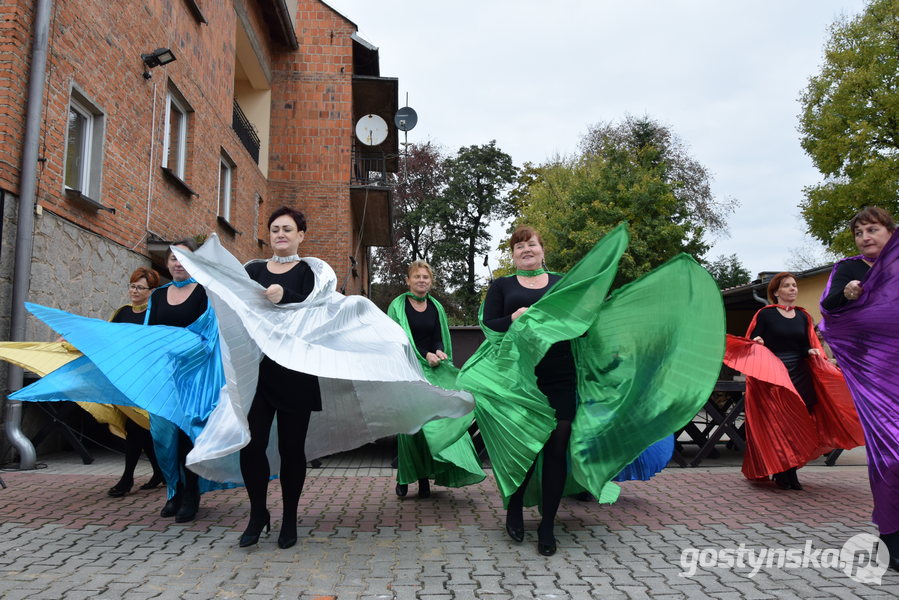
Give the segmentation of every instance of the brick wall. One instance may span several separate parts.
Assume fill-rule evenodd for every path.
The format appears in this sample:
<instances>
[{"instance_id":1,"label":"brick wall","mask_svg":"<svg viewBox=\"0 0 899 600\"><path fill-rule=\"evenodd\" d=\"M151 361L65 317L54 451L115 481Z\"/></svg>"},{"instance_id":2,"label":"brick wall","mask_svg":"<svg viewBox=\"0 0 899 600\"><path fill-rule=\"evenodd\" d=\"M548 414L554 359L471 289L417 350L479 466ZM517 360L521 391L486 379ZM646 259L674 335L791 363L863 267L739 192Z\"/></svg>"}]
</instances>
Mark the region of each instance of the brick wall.
<instances>
[{"instance_id":1,"label":"brick wall","mask_svg":"<svg viewBox=\"0 0 899 600\"><path fill-rule=\"evenodd\" d=\"M267 208L283 204L294 205L305 212L310 227L300 252L327 260L335 270L341 284L349 271L349 257L354 251L349 192L353 133L352 90L352 42L349 36L356 30L354 25L316 0L299 0L296 32L300 48L298 52L276 56L273 61L273 98L270 167L270 197L265 200ZM347 293L359 292L361 278L347 285Z\"/></svg>"},{"instance_id":2,"label":"brick wall","mask_svg":"<svg viewBox=\"0 0 899 600\"><path fill-rule=\"evenodd\" d=\"M33 2L20 0L0 2L0 187L14 194L18 193L21 150L21 139L24 134L24 121L31 48L30 26L33 18Z\"/></svg>"},{"instance_id":3,"label":"brick wall","mask_svg":"<svg viewBox=\"0 0 899 600\"><path fill-rule=\"evenodd\" d=\"M296 31L301 49L291 52L271 41L258 5L250 0L202 3L208 24L199 24L180 0L80 0L76 2L55 2L49 44L46 93L42 126L37 198L44 210L147 257L147 230L167 240L217 231L226 247L243 260L266 255L264 223L270 211L285 203L305 211L311 226L301 252L328 260L343 281L356 248L349 202L352 138L352 35L356 26L318 0L299 1ZM262 173L231 129L234 76L235 26L248 23L262 61L272 68L272 108L269 173ZM0 186L14 193L17 189L30 43L31 2L20 0L2 6L4 42L11 39L14 52L3 52L3 77L13 78L0 90ZM101 192L95 199L117 211L113 213L88 209L64 197L65 144L68 109L73 88L103 111L106 125ZM186 194L161 171L166 94L172 84L191 107L185 180L197 196ZM219 159L222 149L235 163L231 222L241 235L217 223ZM140 55L160 47L172 48L177 61L151 70L152 78L146 81ZM347 285L348 294L360 291L362 277Z\"/></svg>"}]
</instances>

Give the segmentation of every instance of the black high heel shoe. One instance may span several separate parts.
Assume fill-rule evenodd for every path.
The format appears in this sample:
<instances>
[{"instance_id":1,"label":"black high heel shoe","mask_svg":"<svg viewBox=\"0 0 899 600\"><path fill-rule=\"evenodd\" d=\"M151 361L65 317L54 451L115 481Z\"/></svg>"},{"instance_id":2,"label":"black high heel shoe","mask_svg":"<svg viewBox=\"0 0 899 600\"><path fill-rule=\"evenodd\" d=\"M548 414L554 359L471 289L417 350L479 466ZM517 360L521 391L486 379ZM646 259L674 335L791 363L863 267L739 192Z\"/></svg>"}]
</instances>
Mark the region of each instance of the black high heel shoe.
<instances>
[{"instance_id":1,"label":"black high heel shoe","mask_svg":"<svg viewBox=\"0 0 899 600\"><path fill-rule=\"evenodd\" d=\"M781 473L776 473L772 475L772 479L778 488L783 489L790 489L790 483L788 474L785 472Z\"/></svg>"},{"instance_id":2,"label":"black high heel shoe","mask_svg":"<svg viewBox=\"0 0 899 600\"><path fill-rule=\"evenodd\" d=\"M288 549L296 544L297 540L296 524L282 523L282 529L279 535L277 545L282 549Z\"/></svg>"},{"instance_id":3,"label":"black high heel shoe","mask_svg":"<svg viewBox=\"0 0 899 600\"><path fill-rule=\"evenodd\" d=\"M537 546L538 553L543 556L549 557L555 554L557 550L557 543L554 537L552 540L548 542L538 541Z\"/></svg>"},{"instance_id":4,"label":"black high heel shoe","mask_svg":"<svg viewBox=\"0 0 899 600\"><path fill-rule=\"evenodd\" d=\"M162 475L154 473L150 480L144 484L140 486L140 490L148 490L153 489L164 483L164 479Z\"/></svg>"},{"instance_id":5,"label":"black high heel shoe","mask_svg":"<svg viewBox=\"0 0 899 600\"><path fill-rule=\"evenodd\" d=\"M133 479L129 480L122 479L109 489L107 493L110 497L122 497L129 493L133 486Z\"/></svg>"},{"instance_id":6,"label":"black high heel shoe","mask_svg":"<svg viewBox=\"0 0 899 600\"><path fill-rule=\"evenodd\" d=\"M507 534L512 540L518 543L522 542L524 538L524 531L523 524L513 523L509 513L507 513L505 526Z\"/></svg>"},{"instance_id":7,"label":"black high heel shoe","mask_svg":"<svg viewBox=\"0 0 899 600\"><path fill-rule=\"evenodd\" d=\"M552 523L541 522L540 526L538 528L538 537L537 550L540 555L548 557L554 555L557 549L557 543L553 533L553 528Z\"/></svg>"},{"instance_id":8,"label":"black high heel shoe","mask_svg":"<svg viewBox=\"0 0 899 600\"><path fill-rule=\"evenodd\" d=\"M239 547L246 547L256 545L263 530L264 530L267 535L270 531L270 514L266 510L264 525L262 519L254 521L253 517L251 517L247 527L239 539Z\"/></svg>"}]
</instances>

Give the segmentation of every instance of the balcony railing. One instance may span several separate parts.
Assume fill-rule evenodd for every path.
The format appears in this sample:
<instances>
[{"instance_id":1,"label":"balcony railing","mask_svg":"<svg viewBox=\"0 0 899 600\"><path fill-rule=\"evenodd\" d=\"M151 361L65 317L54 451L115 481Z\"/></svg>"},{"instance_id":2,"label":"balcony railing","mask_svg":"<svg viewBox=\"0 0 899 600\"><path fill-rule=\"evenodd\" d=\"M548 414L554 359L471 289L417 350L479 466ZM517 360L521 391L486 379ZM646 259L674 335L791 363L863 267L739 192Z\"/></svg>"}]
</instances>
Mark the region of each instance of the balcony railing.
<instances>
[{"instance_id":1,"label":"balcony railing","mask_svg":"<svg viewBox=\"0 0 899 600\"><path fill-rule=\"evenodd\" d=\"M387 185L386 159L384 153L371 152L370 150L365 152L354 149L352 161L353 159L352 183L356 185Z\"/></svg>"},{"instance_id":2,"label":"balcony railing","mask_svg":"<svg viewBox=\"0 0 899 600\"><path fill-rule=\"evenodd\" d=\"M243 112L236 100L233 102L233 115L232 126L238 137L251 156L258 165L259 162L260 140L255 128Z\"/></svg>"}]
</instances>

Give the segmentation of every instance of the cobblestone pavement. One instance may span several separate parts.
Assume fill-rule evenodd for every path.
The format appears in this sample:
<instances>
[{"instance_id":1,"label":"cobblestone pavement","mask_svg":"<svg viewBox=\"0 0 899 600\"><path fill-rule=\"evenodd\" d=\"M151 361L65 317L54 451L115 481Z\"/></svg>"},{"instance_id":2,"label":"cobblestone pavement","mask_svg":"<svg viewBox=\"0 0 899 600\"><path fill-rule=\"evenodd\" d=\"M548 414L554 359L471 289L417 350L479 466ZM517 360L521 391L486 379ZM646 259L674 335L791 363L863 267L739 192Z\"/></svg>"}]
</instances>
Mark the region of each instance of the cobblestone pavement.
<instances>
[{"instance_id":1,"label":"cobblestone pavement","mask_svg":"<svg viewBox=\"0 0 899 600\"><path fill-rule=\"evenodd\" d=\"M701 550L787 548L840 549L851 536L877 532L870 523L871 501L865 466L807 467L800 472L804 491L784 491L744 480L738 468L669 468L648 482L624 482L620 501L610 506L564 498L557 523L558 553L548 559L536 554L537 510L525 512L526 540L517 545L504 535L502 506L492 479L463 489L434 488L430 499L416 499L414 484L405 499L396 497L391 468L325 464L327 468L311 470L301 502L300 540L294 548L281 550L275 545L280 524L280 491L277 481L269 488L274 530L255 547L241 550L236 544L249 510L242 488L204 494L198 520L184 525L157 516L165 498L162 490L136 491L121 499L107 497L106 490L116 482L121 460L114 458L89 466L0 473L8 487L0 492L0 597L62 599L192 599L221 598L453 599L724 598L899 598L899 573L888 571L879 585L858 583L834 566L763 567L751 578L749 566L724 568L681 562L683 556L696 558ZM138 484L147 478L144 464Z\"/></svg>"}]
</instances>

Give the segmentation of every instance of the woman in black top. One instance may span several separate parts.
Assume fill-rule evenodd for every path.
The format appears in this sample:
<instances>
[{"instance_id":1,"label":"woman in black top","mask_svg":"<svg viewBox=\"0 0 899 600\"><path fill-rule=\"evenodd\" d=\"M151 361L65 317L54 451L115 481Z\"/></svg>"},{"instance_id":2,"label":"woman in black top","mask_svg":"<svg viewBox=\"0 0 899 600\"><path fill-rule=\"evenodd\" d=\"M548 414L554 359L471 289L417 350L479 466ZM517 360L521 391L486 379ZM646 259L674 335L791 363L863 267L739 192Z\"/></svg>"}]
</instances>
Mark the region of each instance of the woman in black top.
<instances>
[{"instance_id":1,"label":"woman in black top","mask_svg":"<svg viewBox=\"0 0 899 600\"><path fill-rule=\"evenodd\" d=\"M134 472L142 452L146 454L152 466L153 474L150 480L139 489L152 489L163 483L163 477L156 459L151 436L149 430L137 423L125 414L125 468L119 481L108 491L108 495L114 497L122 497L130 491L134 482ZM124 323L143 324L150 294L159 284L159 276L154 269L140 267L132 273L128 287L131 303L118 309L110 320L111 322ZM141 410L145 419L147 413Z\"/></svg>"},{"instance_id":2,"label":"woman in black top","mask_svg":"<svg viewBox=\"0 0 899 600\"><path fill-rule=\"evenodd\" d=\"M266 504L270 468L266 453L273 419L277 415L279 456L281 460L280 477L283 505L283 515L278 544L280 548L289 548L297 542L297 513L306 473L305 440L312 411L322 410L318 377L285 368L265 356L260 361L257 388L248 416L250 443L240 451L240 467L250 502L250 520L239 541L239 546L244 547L256 544L262 529L270 529L270 517ZM252 262L245 267L249 276L265 288L262 293L274 304L301 302L314 290L315 276L307 263L300 260L296 250L305 237L306 222L302 213L286 206L272 212L268 223L273 256L271 260Z\"/></svg>"},{"instance_id":3,"label":"woman in black top","mask_svg":"<svg viewBox=\"0 0 899 600\"><path fill-rule=\"evenodd\" d=\"M204 288L191 278L170 248L167 253L167 267L172 278L171 284L158 288L152 293L146 321L146 325L165 325L183 327L190 325L206 312L209 302ZM157 443L177 447L177 469L179 476L173 494L166 503L160 513L162 517L175 516L175 522L186 522L194 520L199 507L199 476L185 467L187 455L193 447L190 437L174 425L169 428L175 440L156 440ZM171 244L193 251L198 248L194 239L185 239ZM171 489L174 482L167 482Z\"/></svg>"},{"instance_id":4,"label":"woman in black top","mask_svg":"<svg viewBox=\"0 0 899 600\"><path fill-rule=\"evenodd\" d=\"M861 282L869 271L895 230L895 222L888 212L878 207L869 207L859 212L852 220L850 226L857 246L861 254L842 260L835 265L824 297L821 301L821 307L829 311L840 308L859 298L863 289Z\"/></svg>"},{"instance_id":5,"label":"woman in black top","mask_svg":"<svg viewBox=\"0 0 899 600\"><path fill-rule=\"evenodd\" d=\"M895 261L890 253L884 264L882 253L896 231L896 223L890 213L880 207L870 206L857 212L848 227L861 254L840 261L834 267L821 303L824 320L824 334L837 354L843 354L843 367L852 383L851 389L865 433L868 470L874 505L873 519L888 550L890 568L899 571L899 507L898 497L899 467L896 449L899 444L899 424L895 381L896 345L895 334L896 322L890 318L895 312L897 294L894 285L895 277L867 277L877 261L884 265L881 274L895 270ZM839 325L840 318L849 320L850 325ZM872 322L875 313L880 316L878 321Z\"/></svg>"},{"instance_id":6,"label":"woman in black top","mask_svg":"<svg viewBox=\"0 0 899 600\"><path fill-rule=\"evenodd\" d=\"M748 337L766 346L785 366L793 385L805 404L810 413L818 401L807 356L820 352L811 346L810 334L814 326L806 312L797 308L798 285L795 278L791 273L783 272L774 276L768 284L768 295L773 304L758 311L754 318L755 325ZM779 488L802 490L797 474L798 465L785 471L776 473L772 477Z\"/></svg>"},{"instance_id":7,"label":"woman in black top","mask_svg":"<svg viewBox=\"0 0 899 600\"><path fill-rule=\"evenodd\" d=\"M552 345L535 369L538 387L556 413L557 424L543 448L542 486L542 519L538 528L538 552L546 557L556 552L556 541L553 534L555 516L561 499L567 474L567 455L572 423L576 409L576 368L569 341L563 341ZM491 284L484 301L483 314L484 325L497 332L506 332L513 322L546 293L562 277L547 272L542 268L544 252L541 236L532 227L523 226L516 229L510 240L513 262L517 270L516 275L498 279ZM523 503L524 493L534 469L532 465L520 487L509 499L506 521L507 534L519 543L524 538L523 515Z\"/></svg>"}]
</instances>

